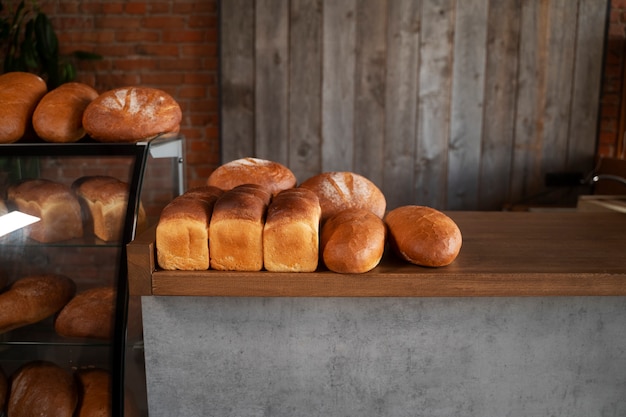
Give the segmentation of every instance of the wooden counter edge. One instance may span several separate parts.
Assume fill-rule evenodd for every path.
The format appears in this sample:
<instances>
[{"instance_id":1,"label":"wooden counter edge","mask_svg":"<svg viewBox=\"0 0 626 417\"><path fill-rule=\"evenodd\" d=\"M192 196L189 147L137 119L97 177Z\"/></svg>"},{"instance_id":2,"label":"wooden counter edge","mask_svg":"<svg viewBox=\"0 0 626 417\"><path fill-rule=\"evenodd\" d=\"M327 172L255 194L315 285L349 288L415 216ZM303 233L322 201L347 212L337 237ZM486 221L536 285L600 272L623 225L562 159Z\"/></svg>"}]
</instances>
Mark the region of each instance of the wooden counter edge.
<instances>
[{"instance_id":1,"label":"wooden counter edge","mask_svg":"<svg viewBox=\"0 0 626 417\"><path fill-rule=\"evenodd\" d=\"M132 296L152 295L152 276L156 268L155 261L155 234L156 226L152 226L146 231L140 235L126 247L127 251L128 280L129 294Z\"/></svg>"}]
</instances>

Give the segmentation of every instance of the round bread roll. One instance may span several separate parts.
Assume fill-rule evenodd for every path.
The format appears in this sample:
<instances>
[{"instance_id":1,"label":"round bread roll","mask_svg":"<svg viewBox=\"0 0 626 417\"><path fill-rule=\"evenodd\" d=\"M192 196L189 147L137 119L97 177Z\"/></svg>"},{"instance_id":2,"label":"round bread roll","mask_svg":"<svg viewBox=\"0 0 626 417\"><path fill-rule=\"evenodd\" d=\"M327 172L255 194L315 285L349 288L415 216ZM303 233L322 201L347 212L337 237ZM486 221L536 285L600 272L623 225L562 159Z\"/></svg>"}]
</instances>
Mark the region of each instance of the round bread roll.
<instances>
[{"instance_id":1,"label":"round bread roll","mask_svg":"<svg viewBox=\"0 0 626 417\"><path fill-rule=\"evenodd\" d=\"M389 212L385 218L389 233L389 242L392 249L403 259L417 265L432 267L439 267L448 265L454 261L459 253L462 245L462 233L454 221L443 213L433 208L413 205L399 207Z\"/></svg>"},{"instance_id":2,"label":"round bread roll","mask_svg":"<svg viewBox=\"0 0 626 417\"><path fill-rule=\"evenodd\" d=\"M47 142L64 143L76 142L84 137L86 133L82 125L83 114L88 104L98 97L98 92L89 85L76 82L70 82L61 85L53 90L49 91L40 101L35 110L32 119L34 130L40 138Z\"/></svg>"},{"instance_id":3,"label":"round bread roll","mask_svg":"<svg viewBox=\"0 0 626 417\"><path fill-rule=\"evenodd\" d=\"M35 275L22 278L12 284L8 290L0 295L0 318L0 334L24 326L38 322L52 315L62 309L75 293L75 283L69 278L62 275L49 274L45 275Z\"/></svg>"},{"instance_id":4,"label":"round bread roll","mask_svg":"<svg viewBox=\"0 0 626 417\"><path fill-rule=\"evenodd\" d=\"M382 258L386 241L386 228L382 219L367 209L356 208L344 210L330 217L322 227L320 239L320 248L323 261L327 268L334 272L343 273L363 273L371 270L377 266Z\"/></svg>"},{"instance_id":5,"label":"round bread roll","mask_svg":"<svg viewBox=\"0 0 626 417\"><path fill-rule=\"evenodd\" d=\"M303 182L300 186L312 190L318 195L322 212L322 223L331 217L341 211L350 208L360 208L369 210L377 216L382 219L385 213L386 207L386 200L380 189L372 182L368 179L358 174L349 172L325 172L312 177Z\"/></svg>"},{"instance_id":6,"label":"round bread roll","mask_svg":"<svg viewBox=\"0 0 626 417\"><path fill-rule=\"evenodd\" d=\"M33 113L39 101L47 92L47 86L44 80L38 76L27 72L11 72L0 75L0 143L12 143L22 138L31 126Z\"/></svg>"},{"instance_id":7,"label":"round bread roll","mask_svg":"<svg viewBox=\"0 0 626 417\"><path fill-rule=\"evenodd\" d=\"M294 187L297 181L295 176L291 170L285 166L279 163L262 159L249 157L231 161L218 167L215 171L212 172L207 181L207 185L214 186L226 191L244 184L258 184L270 191L272 195L277 195L280 191Z\"/></svg>"},{"instance_id":8,"label":"round bread roll","mask_svg":"<svg viewBox=\"0 0 626 417\"><path fill-rule=\"evenodd\" d=\"M42 361L34 361L23 366L13 375L11 385L7 410L8 416L15 417L47 416L62 417L72 417L77 406L78 398L76 385L71 374L52 362Z\"/></svg>"},{"instance_id":9,"label":"round bread roll","mask_svg":"<svg viewBox=\"0 0 626 417\"><path fill-rule=\"evenodd\" d=\"M182 114L179 104L167 93L161 90L147 87L123 87L102 93L87 106L83 115L83 125L86 132L94 139L101 142L121 142L132 143L151 138L163 133L177 132L179 130Z\"/></svg>"},{"instance_id":10,"label":"round bread roll","mask_svg":"<svg viewBox=\"0 0 626 417\"><path fill-rule=\"evenodd\" d=\"M65 305L56 317L54 325L55 330L59 335L67 337L92 338L107 340L112 339L113 334L115 311L115 291L113 287L97 287L80 292Z\"/></svg>"}]
</instances>

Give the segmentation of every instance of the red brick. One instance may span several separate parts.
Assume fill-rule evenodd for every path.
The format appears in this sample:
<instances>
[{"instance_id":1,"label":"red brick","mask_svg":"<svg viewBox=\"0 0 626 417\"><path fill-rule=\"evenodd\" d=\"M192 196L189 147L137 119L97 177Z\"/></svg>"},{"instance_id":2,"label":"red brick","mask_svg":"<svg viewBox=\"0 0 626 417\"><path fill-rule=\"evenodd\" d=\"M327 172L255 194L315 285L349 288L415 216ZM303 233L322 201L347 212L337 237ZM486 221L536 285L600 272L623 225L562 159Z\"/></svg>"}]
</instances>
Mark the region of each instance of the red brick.
<instances>
[{"instance_id":1,"label":"red brick","mask_svg":"<svg viewBox=\"0 0 626 417\"><path fill-rule=\"evenodd\" d=\"M216 28L218 25L218 20L217 16L213 15L190 15L188 24L190 28L195 28L199 27L206 28Z\"/></svg>"},{"instance_id":2,"label":"red brick","mask_svg":"<svg viewBox=\"0 0 626 417\"><path fill-rule=\"evenodd\" d=\"M114 60L113 61L113 69L117 70L132 71L137 70L156 69L157 63L155 60L143 58L119 58Z\"/></svg>"},{"instance_id":3,"label":"red brick","mask_svg":"<svg viewBox=\"0 0 626 417\"><path fill-rule=\"evenodd\" d=\"M131 30L127 31L115 31L115 40L119 42L157 42L160 37L159 32L152 30L151 31L147 30Z\"/></svg>"},{"instance_id":4,"label":"red brick","mask_svg":"<svg viewBox=\"0 0 626 417\"><path fill-rule=\"evenodd\" d=\"M124 7L123 3L107 2L103 2L101 11L105 14L111 15L112 14L120 14L124 11Z\"/></svg>"},{"instance_id":5,"label":"red brick","mask_svg":"<svg viewBox=\"0 0 626 417\"><path fill-rule=\"evenodd\" d=\"M217 84L217 78L216 74L204 71L203 72L195 71L197 72L185 73L184 76L184 82L187 84Z\"/></svg>"},{"instance_id":6,"label":"red brick","mask_svg":"<svg viewBox=\"0 0 626 417\"><path fill-rule=\"evenodd\" d=\"M164 72L154 72L140 74L142 83L146 84L155 85L174 85L178 86L184 83L184 75L180 73Z\"/></svg>"},{"instance_id":7,"label":"red brick","mask_svg":"<svg viewBox=\"0 0 626 417\"><path fill-rule=\"evenodd\" d=\"M206 31L202 30L172 30L169 29L163 32L162 37L163 42L201 42L205 40Z\"/></svg>"},{"instance_id":8,"label":"red brick","mask_svg":"<svg viewBox=\"0 0 626 417\"><path fill-rule=\"evenodd\" d=\"M132 2L128 3L124 3L124 11L125 13L134 14L145 14L147 9L147 4L144 2Z\"/></svg>"},{"instance_id":9,"label":"red brick","mask_svg":"<svg viewBox=\"0 0 626 417\"><path fill-rule=\"evenodd\" d=\"M95 20L95 28L98 29L104 28L105 29L109 28L112 29L119 29L140 28L140 22L137 18L133 17L128 17L108 15L103 17L97 17Z\"/></svg>"},{"instance_id":10,"label":"red brick","mask_svg":"<svg viewBox=\"0 0 626 417\"><path fill-rule=\"evenodd\" d=\"M158 69L163 70L188 70L192 71L201 68L200 60L198 59L184 58L186 59L160 59L158 62Z\"/></svg>"},{"instance_id":11,"label":"red brick","mask_svg":"<svg viewBox=\"0 0 626 417\"><path fill-rule=\"evenodd\" d=\"M181 52L181 56L200 56L204 57L209 56L217 56L217 52L218 50L217 45L208 43L201 43L195 44L182 45L180 49Z\"/></svg>"},{"instance_id":12,"label":"red brick","mask_svg":"<svg viewBox=\"0 0 626 417\"><path fill-rule=\"evenodd\" d=\"M216 13L216 6L215 2L207 1L196 1L192 2L173 2L173 13L180 14L191 14L212 13Z\"/></svg>"},{"instance_id":13,"label":"red brick","mask_svg":"<svg viewBox=\"0 0 626 417\"><path fill-rule=\"evenodd\" d=\"M168 3L150 3L148 6L148 12L154 14L160 14L171 13L171 5Z\"/></svg>"},{"instance_id":14,"label":"red brick","mask_svg":"<svg viewBox=\"0 0 626 417\"><path fill-rule=\"evenodd\" d=\"M178 97L183 98L205 98L207 95L207 90L205 87L189 86L184 85L180 87L178 93Z\"/></svg>"},{"instance_id":15,"label":"red brick","mask_svg":"<svg viewBox=\"0 0 626 417\"><path fill-rule=\"evenodd\" d=\"M162 29L167 28L168 30L181 29L186 27L186 16L149 16L143 18L141 22L143 28L153 28Z\"/></svg>"},{"instance_id":16,"label":"red brick","mask_svg":"<svg viewBox=\"0 0 626 417\"><path fill-rule=\"evenodd\" d=\"M135 49L135 52L140 55L146 55L158 57L179 57L180 53L178 45L172 44L167 44L163 45L159 44L138 44Z\"/></svg>"}]
</instances>

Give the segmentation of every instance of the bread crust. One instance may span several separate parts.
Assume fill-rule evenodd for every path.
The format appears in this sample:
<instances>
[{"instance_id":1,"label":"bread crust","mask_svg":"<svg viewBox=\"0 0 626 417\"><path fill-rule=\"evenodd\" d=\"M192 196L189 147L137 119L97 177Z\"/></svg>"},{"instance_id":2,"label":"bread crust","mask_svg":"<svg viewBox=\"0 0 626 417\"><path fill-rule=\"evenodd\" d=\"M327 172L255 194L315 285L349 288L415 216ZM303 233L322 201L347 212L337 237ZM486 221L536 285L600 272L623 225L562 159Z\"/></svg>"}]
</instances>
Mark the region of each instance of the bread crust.
<instances>
[{"instance_id":1,"label":"bread crust","mask_svg":"<svg viewBox=\"0 0 626 417\"><path fill-rule=\"evenodd\" d=\"M459 254L462 244L462 234L455 222L445 214L433 208L414 205L400 206L386 214L385 221L389 230L389 242L391 247L399 257L414 264L429 267L441 267L451 264Z\"/></svg>"},{"instance_id":2,"label":"bread crust","mask_svg":"<svg viewBox=\"0 0 626 417\"><path fill-rule=\"evenodd\" d=\"M362 273L370 271L378 265L383 256L386 240L386 230L384 222L376 215L369 210L360 208L349 208L337 213L328 219L323 225L320 238L322 258L324 263L329 270L340 273Z\"/></svg>"},{"instance_id":3,"label":"bread crust","mask_svg":"<svg viewBox=\"0 0 626 417\"><path fill-rule=\"evenodd\" d=\"M164 133L179 132L182 114L179 104L171 96L163 90L148 87L128 86L107 91L101 94L88 105L83 114L83 125L86 132L94 139L101 142L125 142L132 143L151 138Z\"/></svg>"},{"instance_id":4,"label":"bread crust","mask_svg":"<svg viewBox=\"0 0 626 417\"><path fill-rule=\"evenodd\" d=\"M63 337L92 338L104 340L111 340L113 335L115 311L115 298L116 292L113 287L98 287L85 290L79 293L68 302L61 310L55 319L54 326L56 332Z\"/></svg>"},{"instance_id":5,"label":"bread crust","mask_svg":"<svg viewBox=\"0 0 626 417\"><path fill-rule=\"evenodd\" d=\"M47 92L47 86L44 80L38 76L27 72L11 72L0 75L0 124L0 143L12 143L17 141L23 137L32 125L32 116L35 109L40 100Z\"/></svg>"},{"instance_id":6,"label":"bread crust","mask_svg":"<svg viewBox=\"0 0 626 417\"><path fill-rule=\"evenodd\" d=\"M381 190L371 181L363 176L355 173L343 171L337 172L326 172L311 177L302 183L300 187L309 189L315 192L318 196L322 210L322 223L337 213L346 209L353 208L367 209L380 218L383 218L386 208L386 200Z\"/></svg>"},{"instance_id":7,"label":"bread crust","mask_svg":"<svg viewBox=\"0 0 626 417\"><path fill-rule=\"evenodd\" d=\"M220 189L210 186L205 186L192 189L171 201L162 211L156 229L156 240L157 262L162 269L169 270L207 270L210 264L209 249L209 231L210 221L215 203L224 192Z\"/></svg>"},{"instance_id":8,"label":"bread crust","mask_svg":"<svg viewBox=\"0 0 626 417\"><path fill-rule=\"evenodd\" d=\"M14 417L48 416L63 417L72 417L78 401L78 397L76 385L71 374L52 362L42 361L34 361L23 366L12 376L11 390L7 410L9 416Z\"/></svg>"},{"instance_id":9,"label":"bread crust","mask_svg":"<svg viewBox=\"0 0 626 417\"><path fill-rule=\"evenodd\" d=\"M295 187L297 181L295 176L291 170L280 163L258 158L247 157L231 161L220 166L214 171L211 174L207 180L207 185L212 185L224 190L230 190L237 186L245 184L256 184L265 187L273 196L283 190Z\"/></svg>"},{"instance_id":10,"label":"bread crust","mask_svg":"<svg viewBox=\"0 0 626 417\"><path fill-rule=\"evenodd\" d=\"M314 192L303 188L292 188L283 191L273 198L268 208L263 233L263 244L264 266L266 270L274 272L312 272L317 269L319 257L319 225L321 217L321 210L318 197Z\"/></svg>"},{"instance_id":11,"label":"bread crust","mask_svg":"<svg viewBox=\"0 0 626 417\"><path fill-rule=\"evenodd\" d=\"M38 322L51 316L63 308L75 293L76 288L74 282L66 276L53 274L27 276L16 281L4 293L0 294L0 309L3 313L0 317L0 335L11 330Z\"/></svg>"},{"instance_id":12,"label":"bread crust","mask_svg":"<svg viewBox=\"0 0 626 417\"><path fill-rule=\"evenodd\" d=\"M83 233L83 226L80 205L76 196L68 186L46 179L27 180L8 188L8 199L13 202L20 211L40 218L40 221L29 226L26 230L29 237L43 243L57 242L82 237Z\"/></svg>"},{"instance_id":13,"label":"bread crust","mask_svg":"<svg viewBox=\"0 0 626 417\"><path fill-rule=\"evenodd\" d=\"M69 82L61 85L43 96L36 107L32 117L33 127L38 136L45 141L57 143L68 143L75 142L87 135L82 125L83 114L88 104L98 97L98 92L89 85L76 82Z\"/></svg>"},{"instance_id":14,"label":"bread crust","mask_svg":"<svg viewBox=\"0 0 626 417\"><path fill-rule=\"evenodd\" d=\"M260 271L263 267L263 231L267 207L270 200L269 193L261 186L254 184L244 184L227 191L216 201L210 223L209 238L210 268L221 270L250 271Z\"/></svg>"}]
</instances>

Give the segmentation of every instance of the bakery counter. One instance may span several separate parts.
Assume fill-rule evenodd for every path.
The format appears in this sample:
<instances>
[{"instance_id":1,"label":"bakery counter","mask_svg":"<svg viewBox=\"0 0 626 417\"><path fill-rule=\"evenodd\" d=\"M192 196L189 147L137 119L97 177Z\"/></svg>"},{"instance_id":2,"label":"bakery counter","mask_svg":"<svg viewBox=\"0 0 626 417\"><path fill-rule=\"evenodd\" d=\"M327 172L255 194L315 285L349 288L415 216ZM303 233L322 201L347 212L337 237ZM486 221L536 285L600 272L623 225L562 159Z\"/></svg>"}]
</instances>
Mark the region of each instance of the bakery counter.
<instances>
[{"instance_id":1,"label":"bakery counter","mask_svg":"<svg viewBox=\"0 0 626 417\"><path fill-rule=\"evenodd\" d=\"M388 250L379 266L370 272L362 274L338 274L321 269L313 273L230 272L212 271L167 271L159 269L155 261L154 229L147 231L128 246L129 286L132 295L205 296L336 297L380 297L536 296L626 295L626 216L621 213L593 213L459 212L449 212L449 216L455 220L463 234L463 246L457 259L450 266L439 268L426 268L403 262Z\"/></svg>"},{"instance_id":2,"label":"bakery counter","mask_svg":"<svg viewBox=\"0 0 626 417\"><path fill-rule=\"evenodd\" d=\"M431 417L468 416L558 416L577 417L626 415L626 330L626 214L620 213L491 213L450 212L465 237L459 257L449 267L430 269L402 263L389 253L375 270L361 275L344 275L323 271L299 274L161 271L154 263L154 233L147 232L128 246L130 287L135 295L141 295L149 415L310 417L315 416L409 417L427 415Z\"/></svg>"}]
</instances>

